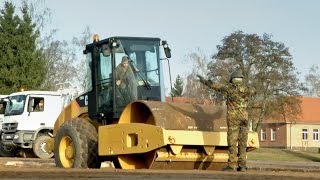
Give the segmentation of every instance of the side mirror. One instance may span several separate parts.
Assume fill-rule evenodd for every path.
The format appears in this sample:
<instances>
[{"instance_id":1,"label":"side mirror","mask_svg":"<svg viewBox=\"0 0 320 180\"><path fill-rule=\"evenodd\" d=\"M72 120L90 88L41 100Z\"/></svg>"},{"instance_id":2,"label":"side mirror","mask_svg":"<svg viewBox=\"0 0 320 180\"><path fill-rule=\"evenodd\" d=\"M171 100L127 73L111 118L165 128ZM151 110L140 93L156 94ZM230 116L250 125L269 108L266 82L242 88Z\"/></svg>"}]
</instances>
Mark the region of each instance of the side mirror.
<instances>
[{"instance_id":1,"label":"side mirror","mask_svg":"<svg viewBox=\"0 0 320 180\"><path fill-rule=\"evenodd\" d=\"M167 58L171 58L171 50L168 46L167 48L164 48L165 54Z\"/></svg>"},{"instance_id":2,"label":"side mirror","mask_svg":"<svg viewBox=\"0 0 320 180\"><path fill-rule=\"evenodd\" d=\"M167 58L171 58L171 50L168 45L166 41L162 41L162 46L163 44L165 54Z\"/></svg>"},{"instance_id":3,"label":"side mirror","mask_svg":"<svg viewBox=\"0 0 320 180\"><path fill-rule=\"evenodd\" d=\"M102 44L102 52L103 56L107 57L110 56L111 53L110 48L108 44L104 44L103 46Z\"/></svg>"},{"instance_id":4,"label":"side mirror","mask_svg":"<svg viewBox=\"0 0 320 180\"><path fill-rule=\"evenodd\" d=\"M30 99L28 105L28 112L33 112L34 108L33 110L34 104L34 99Z\"/></svg>"}]
</instances>

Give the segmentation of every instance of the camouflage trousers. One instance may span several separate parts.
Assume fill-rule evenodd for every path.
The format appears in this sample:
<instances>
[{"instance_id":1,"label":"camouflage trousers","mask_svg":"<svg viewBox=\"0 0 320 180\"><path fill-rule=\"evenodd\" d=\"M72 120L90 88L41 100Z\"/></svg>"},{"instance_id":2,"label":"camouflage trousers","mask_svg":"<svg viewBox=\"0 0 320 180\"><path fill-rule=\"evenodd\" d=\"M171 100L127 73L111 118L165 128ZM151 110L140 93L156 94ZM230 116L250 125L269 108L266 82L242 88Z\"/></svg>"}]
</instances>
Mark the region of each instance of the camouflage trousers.
<instances>
[{"instance_id":1,"label":"camouflage trousers","mask_svg":"<svg viewBox=\"0 0 320 180\"><path fill-rule=\"evenodd\" d=\"M229 154L228 163L229 167L235 168L240 167L246 168L246 151L248 135L248 119L244 119L228 118L227 122L228 124L227 140L228 142L228 156Z\"/></svg>"}]
</instances>

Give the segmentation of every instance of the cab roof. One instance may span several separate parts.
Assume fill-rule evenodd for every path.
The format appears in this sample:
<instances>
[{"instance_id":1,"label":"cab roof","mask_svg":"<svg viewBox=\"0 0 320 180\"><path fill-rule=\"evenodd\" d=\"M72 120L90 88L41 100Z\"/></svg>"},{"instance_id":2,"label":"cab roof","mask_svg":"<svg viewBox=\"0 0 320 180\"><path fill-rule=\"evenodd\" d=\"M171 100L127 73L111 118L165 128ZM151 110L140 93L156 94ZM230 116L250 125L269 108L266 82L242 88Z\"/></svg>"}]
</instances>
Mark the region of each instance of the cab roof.
<instances>
[{"instance_id":1,"label":"cab roof","mask_svg":"<svg viewBox=\"0 0 320 180\"><path fill-rule=\"evenodd\" d=\"M8 95L0 95L0 99L8 97Z\"/></svg>"},{"instance_id":2,"label":"cab roof","mask_svg":"<svg viewBox=\"0 0 320 180\"><path fill-rule=\"evenodd\" d=\"M61 96L61 93L56 91L22 91L20 92L16 92L9 95L8 96L24 95L48 95Z\"/></svg>"},{"instance_id":3,"label":"cab roof","mask_svg":"<svg viewBox=\"0 0 320 180\"><path fill-rule=\"evenodd\" d=\"M110 37L103 39L99 39L99 41L94 43L90 43L86 46L90 46L94 44L102 44L107 43L112 39L119 39L134 40L156 40L160 41L162 39L155 37L137 37L121 36L112 36L114 37Z\"/></svg>"}]
</instances>

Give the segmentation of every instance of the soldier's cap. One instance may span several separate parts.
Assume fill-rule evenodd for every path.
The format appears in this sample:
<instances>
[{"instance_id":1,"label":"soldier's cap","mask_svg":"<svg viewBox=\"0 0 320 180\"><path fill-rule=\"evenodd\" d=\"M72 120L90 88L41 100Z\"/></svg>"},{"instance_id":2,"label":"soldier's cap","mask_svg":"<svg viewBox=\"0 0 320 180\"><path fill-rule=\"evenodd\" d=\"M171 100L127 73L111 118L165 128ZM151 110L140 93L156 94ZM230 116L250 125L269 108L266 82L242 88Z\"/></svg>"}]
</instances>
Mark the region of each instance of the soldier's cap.
<instances>
[{"instance_id":1,"label":"soldier's cap","mask_svg":"<svg viewBox=\"0 0 320 180\"><path fill-rule=\"evenodd\" d=\"M123 56L122 58L122 62L126 62L129 61L128 57L127 56Z\"/></svg>"},{"instance_id":2,"label":"soldier's cap","mask_svg":"<svg viewBox=\"0 0 320 180\"><path fill-rule=\"evenodd\" d=\"M237 70L238 71L234 71L231 75L230 78L230 82L231 82L233 78L244 78L244 77L241 71Z\"/></svg>"}]
</instances>

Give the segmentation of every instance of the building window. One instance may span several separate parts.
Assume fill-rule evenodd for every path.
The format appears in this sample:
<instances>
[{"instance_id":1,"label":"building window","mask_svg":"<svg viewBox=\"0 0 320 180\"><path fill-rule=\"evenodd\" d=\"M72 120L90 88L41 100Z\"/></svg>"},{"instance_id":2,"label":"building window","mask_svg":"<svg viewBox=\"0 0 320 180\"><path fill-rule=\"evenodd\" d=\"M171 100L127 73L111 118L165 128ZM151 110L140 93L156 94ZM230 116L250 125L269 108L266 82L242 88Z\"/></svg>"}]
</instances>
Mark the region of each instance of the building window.
<instances>
[{"instance_id":1,"label":"building window","mask_svg":"<svg viewBox=\"0 0 320 180\"><path fill-rule=\"evenodd\" d=\"M313 129L313 140L315 141L319 141L319 130L317 129Z\"/></svg>"},{"instance_id":2,"label":"building window","mask_svg":"<svg viewBox=\"0 0 320 180\"><path fill-rule=\"evenodd\" d=\"M302 140L307 141L308 139L308 129L302 129Z\"/></svg>"},{"instance_id":3,"label":"building window","mask_svg":"<svg viewBox=\"0 0 320 180\"><path fill-rule=\"evenodd\" d=\"M265 141L266 139L266 129L261 129L261 135L260 133L261 137L261 141Z\"/></svg>"},{"instance_id":4,"label":"building window","mask_svg":"<svg viewBox=\"0 0 320 180\"><path fill-rule=\"evenodd\" d=\"M276 130L277 129L273 128L271 130L271 141L275 141L276 139Z\"/></svg>"}]
</instances>

